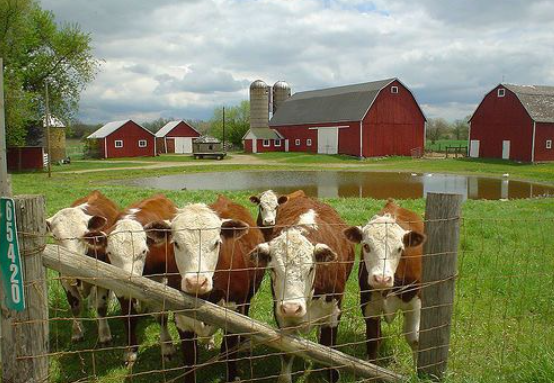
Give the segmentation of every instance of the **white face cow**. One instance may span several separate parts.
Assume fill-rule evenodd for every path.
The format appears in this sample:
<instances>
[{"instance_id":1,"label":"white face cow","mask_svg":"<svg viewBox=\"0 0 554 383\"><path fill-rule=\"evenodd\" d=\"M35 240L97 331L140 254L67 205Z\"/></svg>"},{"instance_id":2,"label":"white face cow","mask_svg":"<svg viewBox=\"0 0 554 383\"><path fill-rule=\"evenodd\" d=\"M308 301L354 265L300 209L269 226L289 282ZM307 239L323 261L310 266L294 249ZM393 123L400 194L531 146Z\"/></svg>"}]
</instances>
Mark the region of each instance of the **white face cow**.
<instances>
[{"instance_id":1,"label":"white face cow","mask_svg":"<svg viewBox=\"0 0 554 383\"><path fill-rule=\"evenodd\" d=\"M249 226L240 220L222 219L211 209L206 204L192 204L178 210L177 214L171 222L157 222L153 225L158 231L149 231L148 235L158 243L161 239L157 233L160 229L171 230L169 235L174 246L176 263L182 278L181 289L190 294L207 294L213 289L213 277L219 258L222 241L231 238L238 238L248 232Z\"/></svg>"},{"instance_id":2,"label":"white face cow","mask_svg":"<svg viewBox=\"0 0 554 383\"><path fill-rule=\"evenodd\" d=\"M425 235L417 232L404 230L396 221L397 220L388 213L382 216L375 216L363 227L351 227L345 230L345 234L348 239L353 242L362 244L363 258L368 274L368 284L374 288L379 289L383 289L392 288L394 284L394 277L404 250L408 247L414 247L422 244L425 240Z\"/></svg>"},{"instance_id":3,"label":"white face cow","mask_svg":"<svg viewBox=\"0 0 554 383\"><path fill-rule=\"evenodd\" d=\"M282 231L280 235L269 242L261 244L251 253L251 257L257 257L258 261L262 260L266 261L271 274L276 303L276 315L288 321L301 320L308 313L308 306L313 296L316 263L321 262L330 262L337 259L337 255L326 244L312 244L304 234L306 230L299 228L291 228Z\"/></svg>"},{"instance_id":4,"label":"white face cow","mask_svg":"<svg viewBox=\"0 0 554 383\"><path fill-rule=\"evenodd\" d=\"M265 226L274 226L276 221L277 207L281 204L287 202L288 198L287 196L282 196L278 197L272 190L269 190L264 192L259 196L251 196L250 199L251 202L257 204L259 209L259 220L258 224Z\"/></svg>"},{"instance_id":5,"label":"white face cow","mask_svg":"<svg viewBox=\"0 0 554 383\"><path fill-rule=\"evenodd\" d=\"M91 231L99 231L105 226L107 222L106 218L99 216L94 216L88 215L85 211L88 205L84 204L76 207L65 208L59 211L53 216L46 220L47 226L57 244L72 252L85 255L88 250L85 234Z\"/></svg>"}]
</instances>

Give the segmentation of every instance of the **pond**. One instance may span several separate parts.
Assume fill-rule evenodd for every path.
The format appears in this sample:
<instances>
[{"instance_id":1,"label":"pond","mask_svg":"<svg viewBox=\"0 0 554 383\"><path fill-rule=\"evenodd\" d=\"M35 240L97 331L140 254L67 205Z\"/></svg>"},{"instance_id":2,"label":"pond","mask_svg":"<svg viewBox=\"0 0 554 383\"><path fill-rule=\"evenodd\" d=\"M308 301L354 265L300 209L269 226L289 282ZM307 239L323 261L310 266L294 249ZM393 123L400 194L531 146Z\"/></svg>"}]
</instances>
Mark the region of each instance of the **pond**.
<instances>
[{"instance_id":1,"label":"pond","mask_svg":"<svg viewBox=\"0 0 554 383\"><path fill-rule=\"evenodd\" d=\"M547 196L554 196L554 186L511 180L507 177L501 178L492 178L464 175L421 173L387 172L331 171L235 171L230 172L192 173L138 179L126 182L127 185L169 190L222 190L231 191L243 190L262 191L270 189L283 194L301 189L311 196L327 198L340 197L368 197L378 199L394 198L399 199L413 199L425 197L428 192L453 193L462 194L465 199L516 199Z\"/></svg>"}]
</instances>

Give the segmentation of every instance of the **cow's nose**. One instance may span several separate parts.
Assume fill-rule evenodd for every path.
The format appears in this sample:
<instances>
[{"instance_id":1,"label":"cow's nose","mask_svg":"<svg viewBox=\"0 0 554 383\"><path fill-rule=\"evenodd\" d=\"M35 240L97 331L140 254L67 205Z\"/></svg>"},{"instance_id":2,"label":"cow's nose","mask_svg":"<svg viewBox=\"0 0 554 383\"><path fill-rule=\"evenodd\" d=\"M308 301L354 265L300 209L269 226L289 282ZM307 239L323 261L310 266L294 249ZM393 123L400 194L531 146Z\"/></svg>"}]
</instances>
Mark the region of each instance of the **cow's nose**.
<instances>
[{"instance_id":1,"label":"cow's nose","mask_svg":"<svg viewBox=\"0 0 554 383\"><path fill-rule=\"evenodd\" d=\"M201 291L205 289L207 287L208 281L207 277L203 276L194 275L192 276L188 276L184 278L185 285L184 288L185 291Z\"/></svg>"},{"instance_id":2,"label":"cow's nose","mask_svg":"<svg viewBox=\"0 0 554 383\"><path fill-rule=\"evenodd\" d=\"M382 274L374 274L373 277L374 282L377 286L381 286L388 287L392 286L392 277L390 276L386 276Z\"/></svg>"},{"instance_id":3,"label":"cow's nose","mask_svg":"<svg viewBox=\"0 0 554 383\"><path fill-rule=\"evenodd\" d=\"M289 317L298 317L303 316L304 312L302 305L298 303L294 303L288 302L287 303L283 303L281 306L281 310L283 315Z\"/></svg>"},{"instance_id":4,"label":"cow's nose","mask_svg":"<svg viewBox=\"0 0 554 383\"><path fill-rule=\"evenodd\" d=\"M274 220L272 219L264 219L264 221L263 222L265 226L275 225L274 224Z\"/></svg>"}]
</instances>

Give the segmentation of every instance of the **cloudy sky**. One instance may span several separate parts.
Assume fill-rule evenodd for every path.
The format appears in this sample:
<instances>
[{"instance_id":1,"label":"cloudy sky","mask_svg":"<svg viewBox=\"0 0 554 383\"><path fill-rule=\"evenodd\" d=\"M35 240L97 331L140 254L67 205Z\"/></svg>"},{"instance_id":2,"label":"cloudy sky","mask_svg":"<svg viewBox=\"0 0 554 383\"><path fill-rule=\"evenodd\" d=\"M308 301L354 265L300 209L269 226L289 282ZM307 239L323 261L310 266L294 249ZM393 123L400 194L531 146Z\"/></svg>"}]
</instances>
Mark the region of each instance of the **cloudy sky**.
<instances>
[{"instance_id":1,"label":"cloudy sky","mask_svg":"<svg viewBox=\"0 0 554 383\"><path fill-rule=\"evenodd\" d=\"M43 7L54 12L58 21L76 22L92 36L95 53L103 62L99 75L82 96L80 118L90 123L133 117L140 121L163 117L208 119L216 107L234 105L248 98L248 83L259 78L270 84L278 80L286 80L292 85L293 92L398 77L411 88L429 117L461 118L471 113L486 91L502 81L525 84L554 84L554 1L535 0L183 0L42 0Z\"/></svg>"}]
</instances>

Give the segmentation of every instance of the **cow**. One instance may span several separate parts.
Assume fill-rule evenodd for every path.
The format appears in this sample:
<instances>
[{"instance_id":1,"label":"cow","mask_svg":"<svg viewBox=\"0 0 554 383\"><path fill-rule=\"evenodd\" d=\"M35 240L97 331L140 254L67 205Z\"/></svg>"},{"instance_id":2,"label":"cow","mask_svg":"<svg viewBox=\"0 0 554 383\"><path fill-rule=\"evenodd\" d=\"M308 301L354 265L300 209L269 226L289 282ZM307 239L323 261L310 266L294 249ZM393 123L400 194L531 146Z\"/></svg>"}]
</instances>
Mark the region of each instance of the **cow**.
<instances>
[{"instance_id":1,"label":"cow","mask_svg":"<svg viewBox=\"0 0 554 383\"><path fill-rule=\"evenodd\" d=\"M275 236L271 241L258 245L251 255L253 259L266 263L271 275L274 304L274 314L279 327L288 333L307 332L314 326L319 326L319 343L331 347L335 345L341 312L341 306L347 280L351 272L355 258L354 246L344 236L342 232L347 226L335 210L328 205L311 198L295 198L280 207L277 219ZM278 382L292 382L293 355L284 354L282 358L282 367ZM339 378L338 370L330 369L328 379L335 383Z\"/></svg>"},{"instance_id":2,"label":"cow","mask_svg":"<svg viewBox=\"0 0 554 383\"><path fill-rule=\"evenodd\" d=\"M404 315L403 332L413 352L415 362L417 355L421 305L420 294L421 268L423 245L426 240L423 221L419 215L396 204L393 199L389 199L383 209L363 227L354 226L345 230L346 237L351 241L362 245L359 269L359 281L362 313L366 323L366 336L367 358L372 361L376 360L381 340L381 316L390 324L399 309Z\"/></svg>"},{"instance_id":3,"label":"cow","mask_svg":"<svg viewBox=\"0 0 554 383\"><path fill-rule=\"evenodd\" d=\"M305 197L304 191L298 190L287 195L278 196L273 190L267 190L258 196L252 195L249 199L250 201L258 206L257 226L260 228L264 236L265 241L271 240L273 233L279 206L280 206L292 199L297 198Z\"/></svg>"},{"instance_id":4,"label":"cow","mask_svg":"<svg viewBox=\"0 0 554 383\"><path fill-rule=\"evenodd\" d=\"M104 232L89 232L90 243L90 248L102 249L106 254L108 262L134 275L149 277L160 282L167 283L174 279L178 272L174 257L173 248L160 242L156 243L149 239L147 232L152 228L151 224L158 221L172 219L177 211L175 204L163 195L158 194L131 205L121 213L112 227ZM124 362L129 366L135 362L138 356L138 343L136 335L139 307L139 302L116 292L122 311L127 337L128 347L124 353ZM167 360L171 358L175 351L172 338L167 327L167 315L159 314L157 316L161 326L160 333L160 340L162 356Z\"/></svg>"},{"instance_id":5,"label":"cow","mask_svg":"<svg viewBox=\"0 0 554 383\"><path fill-rule=\"evenodd\" d=\"M157 229L150 232L151 238L157 242L168 240L159 230L167 230L174 248L177 265L181 277L180 289L188 294L237 311L248 316L251 299L258 289L263 278L265 270L263 263L260 267L247 256L263 240L263 235L255 226L254 221L247 209L220 195L214 204L208 205L200 203L190 204L179 210L176 216L169 223L161 221L151 226ZM197 363L197 337L208 337L214 334L217 328L177 313L175 319L180 338L183 356L185 363L185 383L195 383L195 374L194 367ZM221 353L227 360L227 382L239 379L236 360L239 336L227 332L222 340Z\"/></svg>"},{"instance_id":6,"label":"cow","mask_svg":"<svg viewBox=\"0 0 554 383\"><path fill-rule=\"evenodd\" d=\"M73 202L70 207L62 209L46 220L47 228L52 235L55 243L74 253L96 257L100 260L105 260L105 252L88 249L87 242L87 233L91 231L98 231L112 226L120 212L116 204L106 197L99 190L94 190L88 195ZM92 299L98 316L98 336L100 344L110 343L112 339L111 331L106 318L109 296L109 291L105 289L68 276L61 275L61 283L64 289L73 316L71 341L76 342L81 341L84 337L84 328L80 319L83 303L86 298ZM95 295L90 294L95 291Z\"/></svg>"}]
</instances>

